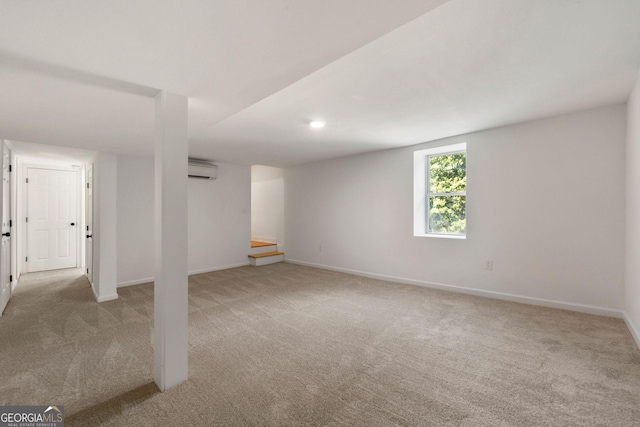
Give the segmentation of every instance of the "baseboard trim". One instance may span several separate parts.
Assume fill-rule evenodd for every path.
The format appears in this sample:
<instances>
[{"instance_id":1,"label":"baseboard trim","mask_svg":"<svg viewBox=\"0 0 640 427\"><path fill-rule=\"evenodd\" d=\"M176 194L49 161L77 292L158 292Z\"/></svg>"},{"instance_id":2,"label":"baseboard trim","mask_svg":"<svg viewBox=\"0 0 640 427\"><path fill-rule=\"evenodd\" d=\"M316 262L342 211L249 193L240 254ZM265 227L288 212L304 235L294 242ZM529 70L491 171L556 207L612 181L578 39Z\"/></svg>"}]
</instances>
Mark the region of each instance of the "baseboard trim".
<instances>
[{"instance_id":1,"label":"baseboard trim","mask_svg":"<svg viewBox=\"0 0 640 427\"><path fill-rule=\"evenodd\" d=\"M626 311L623 311L623 318L638 348L640 349L640 329L635 326L629 317Z\"/></svg>"},{"instance_id":2,"label":"baseboard trim","mask_svg":"<svg viewBox=\"0 0 640 427\"><path fill-rule=\"evenodd\" d=\"M119 294L115 293L114 294L103 296L97 299L97 302L104 302L113 300L118 299L118 295Z\"/></svg>"},{"instance_id":3,"label":"baseboard trim","mask_svg":"<svg viewBox=\"0 0 640 427\"><path fill-rule=\"evenodd\" d=\"M95 288L93 284L91 284L92 291L94 295L95 300L99 303L114 300L118 298L118 294L116 293L110 295L102 296L98 296L95 290Z\"/></svg>"},{"instance_id":4,"label":"baseboard trim","mask_svg":"<svg viewBox=\"0 0 640 427\"><path fill-rule=\"evenodd\" d=\"M195 270L187 272L189 276L199 274L222 270L250 265L249 261L244 262L236 264L215 267L199 270ZM117 283L117 288L119 288L149 283L154 281L154 277L149 277L147 278L128 281Z\"/></svg>"},{"instance_id":5,"label":"baseboard trim","mask_svg":"<svg viewBox=\"0 0 640 427\"><path fill-rule=\"evenodd\" d=\"M550 300L519 295L457 286L406 278L372 273L356 270L313 263L286 258L285 262L322 269L341 272L371 278L412 285L460 293L477 296L514 302L526 304L567 310L609 317L619 318L623 318L623 311L621 310L604 307Z\"/></svg>"},{"instance_id":6,"label":"baseboard trim","mask_svg":"<svg viewBox=\"0 0 640 427\"><path fill-rule=\"evenodd\" d=\"M141 279L122 282L121 282L117 284L117 288L125 287L143 284L155 281L153 277L149 277L147 278Z\"/></svg>"}]
</instances>

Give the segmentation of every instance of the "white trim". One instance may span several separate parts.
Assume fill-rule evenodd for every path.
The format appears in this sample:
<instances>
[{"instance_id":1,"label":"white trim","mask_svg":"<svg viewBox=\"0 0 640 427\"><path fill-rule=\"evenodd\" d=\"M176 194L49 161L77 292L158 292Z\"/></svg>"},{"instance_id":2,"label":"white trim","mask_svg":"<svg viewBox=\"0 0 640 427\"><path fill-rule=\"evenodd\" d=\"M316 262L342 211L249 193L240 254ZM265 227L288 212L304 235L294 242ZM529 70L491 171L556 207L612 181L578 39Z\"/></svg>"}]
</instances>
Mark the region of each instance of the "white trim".
<instances>
[{"instance_id":1,"label":"white trim","mask_svg":"<svg viewBox=\"0 0 640 427\"><path fill-rule=\"evenodd\" d=\"M428 166L425 160L427 156L443 155L448 154L463 153L467 153L467 143L452 144L413 151L413 176L414 180L413 191L413 237L432 237L435 235L441 238L466 239L467 233L463 234L428 233L426 221L427 215L426 202L426 198L428 194L427 175Z\"/></svg>"},{"instance_id":2,"label":"white trim","mask_svg":"<svg viewBox=\"0 0 640 427\"><path fill-rule=\"evenodd\" d=\"M242 263L222 266L198 270L189 271L188 274L189 276L193 275L234 268L251 265L249 261ZM117 283L117 288L132 286L152 282L154 281L154 277L149 277L147 278L134 280L123 282Z\"/></svg>"},{"instance_id":3,"label":"white trim","mask_svg":"<svg viewBox=\"0 0 640 427\"><path fill-rule=\"evenodd\" d=\"M118 294L116 293L114 294L113 294L97 298L97 302L99 303L108 301L115 300L118 298Z\"/></svg>"},{"instance_id":4,"label":"white trim","mask_svg":"<svg viewBox=\"0 0 640 427\"><path fill-rule=\"evenodd\" d=\"M466 239L466 235L453 234L435 233L427 233L429 234L418 235L414 235L414 237L419 237L436 238L455 239L464 240Z\"/></svg>"},{"instance_id":5,"label":"white trim","mask_svg":"<svg viewBox=\"0 0 640 427\"><path fill-rule=\"evenodd\" d=\"M623 311L623 318L635 342L639 349L640 349L640 329L638 328L634 325L626 312L627 311Z\"/></svg>"},{"instance_id":6,"label":"white trim","mask_svg":"<svg viewBox=\"0 0 640 427\"><path fill-rule=\"evenodd\" d=\"M137 285L153 282L154 281L154 277L149 277L147 278L134 280L117 283L117 288L119 288Z\"/></svg>"},{"instance_id":7,"label":"white trim","mask_svg":"<svg viewBox=\"0 0 640 427\"><path fill-rule=\"evenodd\" d=\"M623 318L623 311L618 309L544 299L499 292L463 287L400 277L371 273L343 268L324 265L289 259L287 257L286 262L328 270L341 272L366 277L394 282L448 291L465 294L520 303L539 306L562 309L591 314L617 318Z\"/></svg>"},{"instance_id":8,"label":"white trim","mask_svg":"<svg viewBox=\"0 0 640 427\"><path fill-rule=\"evenodd\" d=\"M99 303L114 300L118 298L118 294L117 293L100 297L99 298L95 291L95 288L92 283L91 286L92 290L95 300Z\"/></svg>"},{"instance_id":9,"label":"white trim","mask_svg":"<svg viewBox=\"0 0 640 427\"><path fill-rule=\"evenodd\" d=\"M29 191L29 187L25 180L28 176L29 169L38 169L76 172L77 191L76 196L76 222L79 226L76 230L76 266L71 268L83 268L84 254L84 235L85 223L83 210L84 206L84 193L82 189L86 181L83 176L84 169L84 165L65 165L43 161L43 163L34 163L32 158L31 163L18 160L21 176L15 176L18 179L16 191L22 190L22 212L17 212L18 217L16 221L16 230L18 237L22 234L20 245L23 253L17 250L18 262L21 266L21 272L31 272L28 268L28 262L24 260L28 253L28 226L24 220L29 214L28 197ZM22 230L18 230L18 223ZM17 197L15 202L19 203Z\"/></svg>"},{"instance_id":10,"label":"white trim","mask_svg":"<svg viewBox=\"0 0 640 427\"><path fill-rule=\"evenodd\" d=\"M466 141L465 143L449 144L436 147L428 148L423 149L414 151L414 157L416 155L423 157L429 155L437 155L453 153L460 152L466 152L467 145Z\"/></svg>"}]
</instances>

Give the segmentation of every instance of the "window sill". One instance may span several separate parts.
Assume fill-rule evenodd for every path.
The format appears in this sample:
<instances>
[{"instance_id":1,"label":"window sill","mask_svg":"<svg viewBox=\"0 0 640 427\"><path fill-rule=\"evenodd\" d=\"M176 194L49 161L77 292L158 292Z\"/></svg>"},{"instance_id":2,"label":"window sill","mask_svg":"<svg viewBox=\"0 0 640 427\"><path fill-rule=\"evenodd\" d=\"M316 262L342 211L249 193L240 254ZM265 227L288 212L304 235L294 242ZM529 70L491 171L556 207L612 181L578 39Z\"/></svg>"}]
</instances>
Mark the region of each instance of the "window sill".
<instances>
[{"instance_id":1,"label":"window sill","mask_svg":"<svg viewBox=\"0 0 640 427\"><path fill-rule=\"evenodd\" d=\"M436 238L449 239L464 240L466 239L466 235L462 235L440 234L430 233L428 234L414 234L414 237L423 237Z\"/></svg>"}]
</instances>

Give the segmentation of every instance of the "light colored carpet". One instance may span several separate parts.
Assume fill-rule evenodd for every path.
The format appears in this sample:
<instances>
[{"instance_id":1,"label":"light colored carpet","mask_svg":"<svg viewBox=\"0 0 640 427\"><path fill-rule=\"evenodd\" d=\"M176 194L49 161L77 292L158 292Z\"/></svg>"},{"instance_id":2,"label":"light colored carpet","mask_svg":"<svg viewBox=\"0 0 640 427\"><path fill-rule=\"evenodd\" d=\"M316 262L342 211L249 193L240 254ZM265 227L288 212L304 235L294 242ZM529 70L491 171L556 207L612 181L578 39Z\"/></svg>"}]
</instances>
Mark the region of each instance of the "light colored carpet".
<instances>
[{"instance_id":1,"label":"light colored carpet","mask_svg":"<svg viewBox=\"0 0 640 427\"><path fill-rule=\"evenodd\" d=\"M190 380L162 394L152 382L152 333L153 289L151 284L119 289L119 300L95 304L88 282L74 271L26 276L0 320L0 404L65 405L67 425L291 426L640 426L640 353L621 320L462 295L281 263L262 267L245 267L192 276L189 282L190 318Z\"/></svg>"}]
</instances>

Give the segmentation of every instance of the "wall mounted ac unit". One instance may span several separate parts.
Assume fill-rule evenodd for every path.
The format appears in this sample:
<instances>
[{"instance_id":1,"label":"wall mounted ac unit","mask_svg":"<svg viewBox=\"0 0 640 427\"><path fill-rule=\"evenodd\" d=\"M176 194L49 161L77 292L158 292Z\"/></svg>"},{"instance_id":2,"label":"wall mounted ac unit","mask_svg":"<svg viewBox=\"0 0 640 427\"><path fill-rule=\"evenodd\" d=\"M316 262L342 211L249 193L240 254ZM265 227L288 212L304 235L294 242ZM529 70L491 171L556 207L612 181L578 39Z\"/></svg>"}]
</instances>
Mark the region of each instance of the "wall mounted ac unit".
<instances>
[{"instance_id":1,"label":"wall mounted ac unit","mask_svg":"<svg viewBox=\"0 0 640 427\"><path fill-rule=\"evenodd\" d=\"M213 164L202 161L198 161L189 159L188 166L188 178L211 179L216 179L218 175L218 166Z\"/></svg>"}]
</instances>

